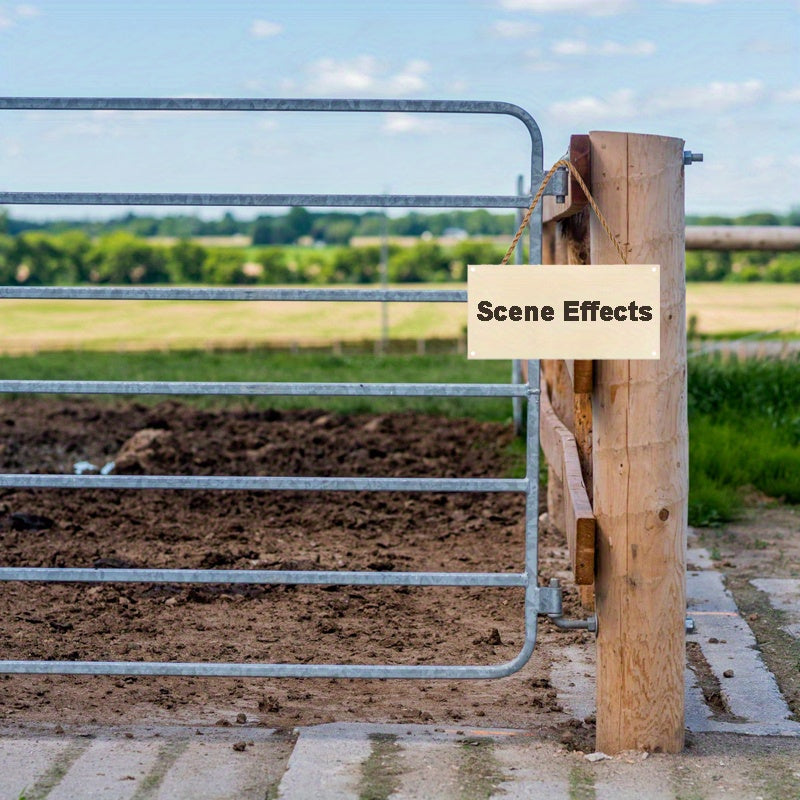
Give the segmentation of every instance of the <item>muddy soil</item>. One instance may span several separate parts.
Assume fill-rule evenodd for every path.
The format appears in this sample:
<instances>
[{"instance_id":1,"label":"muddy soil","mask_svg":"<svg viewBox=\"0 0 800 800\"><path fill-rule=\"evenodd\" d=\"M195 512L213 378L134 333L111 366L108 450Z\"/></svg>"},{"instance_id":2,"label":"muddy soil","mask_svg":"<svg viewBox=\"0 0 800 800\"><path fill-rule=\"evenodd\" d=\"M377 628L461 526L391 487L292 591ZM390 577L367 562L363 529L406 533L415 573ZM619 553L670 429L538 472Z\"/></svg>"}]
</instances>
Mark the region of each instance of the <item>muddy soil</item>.
<instances>
[{"instance_id":1,"label":"muddy soil","mask_svg":"<svg viewBox=\"0 0 800 800\"><path fill-rule=\"evenodd\" d=\"M523 497L509 494L90 491L15 490L0 490L0 561L4 566L509 571L523 568ZM522 596L517 589L173 586L8 583L0 587L0 649L3 659L33 659L418 663L500 663L514 657L522 643ZM173 402L153 406L74 399L25 398L0 401L0 472L72 473L75 462L117 463L117 472L145 474L499 477L509 475L511 431L500 425L406 414L342 416L321 411L203 410ZM548 678L554 647L590 641L587 633L559 633L543 623L535 656L520 674L497 681L454 682L55 676L0 676L0 717L7 721L229 723L242 713L272 727L351 719L527 727L540 716L543 727L566 722ZM540 550L542 581L567 569L566 547L560 537L544 531ZM567 590L566 608L576 611L576 598Z\"/></svg>"}]
</instances>

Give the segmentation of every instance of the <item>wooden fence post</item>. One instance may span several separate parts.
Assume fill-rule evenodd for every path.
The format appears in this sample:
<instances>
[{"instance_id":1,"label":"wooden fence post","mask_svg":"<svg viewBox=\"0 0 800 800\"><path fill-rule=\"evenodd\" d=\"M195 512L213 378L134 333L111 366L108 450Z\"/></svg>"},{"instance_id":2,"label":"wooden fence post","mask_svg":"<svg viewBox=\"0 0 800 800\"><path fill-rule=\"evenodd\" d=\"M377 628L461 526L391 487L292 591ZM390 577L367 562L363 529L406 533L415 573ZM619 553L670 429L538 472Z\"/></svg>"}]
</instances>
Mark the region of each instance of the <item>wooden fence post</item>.
<instances>
[{"instance_id":1,"label":"wooden fence post","mask_svg":"<svg viewBox=\"0 0 800 800\"><path fill-rule=\"evenodd\" d=\"M687 524L688 454L685 321L683 141L675 138L623 133L591 132L591 187L596 201L626 250L629 262L661 264L661 358L657 361L596 361L593 404L594 510L597 520L596 604L599 626L597 645L597 749L612 754L629 748L678 753L684 744L685 588L685 536ZM618 263L620 258L594 215L591 220L591 256L593 264Z\"/></svg>"}]
</instances>

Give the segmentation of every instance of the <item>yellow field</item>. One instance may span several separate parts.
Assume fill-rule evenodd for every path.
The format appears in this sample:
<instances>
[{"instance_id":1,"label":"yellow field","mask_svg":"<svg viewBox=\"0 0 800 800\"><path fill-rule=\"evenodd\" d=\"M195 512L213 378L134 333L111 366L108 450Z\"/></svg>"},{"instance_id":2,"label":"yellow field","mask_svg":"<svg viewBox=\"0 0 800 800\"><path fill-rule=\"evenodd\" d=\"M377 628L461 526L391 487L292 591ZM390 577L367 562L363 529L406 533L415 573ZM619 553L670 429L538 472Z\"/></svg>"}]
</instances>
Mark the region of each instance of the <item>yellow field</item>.
<instances>
[{"instance_id":1,"label":"yellow field","mask_svg":"<svg viewBox=\"0 0 800 800\"><path fill-rule=\"evenodd\" d=\"M0 300L0 352L17 353L78 348L100 350L183 348L239 346L263 343L304 345L374 339L380 336L380 304L364 303L271 302L219 303L147 301L68 301ZM704 333L779 330L800 335L800 284L748 284L692 283L688 289L688 312L698 316L698 330ZM393 338L455 338L462 335L466 320L461 304L393 304L389 305L390 333ZM451 284L437 288L465 288Z\"/></svg>"},{"instance_id":2,"label":"yellow field","mask_svg":"<svg viewBox=\"0 0 800 800\"><path fill-rule=\"evenodd\" d=\"M704 333L722 333L730 331L768 331L779 330L783 333L800 336L800 284L762 284L688 283L687 288L687 313L698 317L698 331Z\"/></svg>"}]
</instances>

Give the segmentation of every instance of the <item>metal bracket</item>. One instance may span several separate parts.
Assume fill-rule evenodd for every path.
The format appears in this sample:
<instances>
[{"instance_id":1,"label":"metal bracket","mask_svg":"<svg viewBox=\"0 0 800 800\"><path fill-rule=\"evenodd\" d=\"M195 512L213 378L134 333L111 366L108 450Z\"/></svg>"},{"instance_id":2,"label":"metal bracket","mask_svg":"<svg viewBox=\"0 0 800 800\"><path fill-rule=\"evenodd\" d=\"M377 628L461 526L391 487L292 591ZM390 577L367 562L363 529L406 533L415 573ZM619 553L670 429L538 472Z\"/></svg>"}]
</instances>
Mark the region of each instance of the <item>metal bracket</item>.
<instances>
[{"instance_id":1,"label":"metal bracket","mask_svg":"<svg viewBox=\"0 0 800 800\"><path fill-rule=\"evenodd\" d=\"M554 195L557 204L561 204L565 203L569 188L567 171L565 167L560 167L550 179L545 189L544 195Z\"/></svg>"},{"instance_id":2,"label":"metal bracket","mask_svg":"<svg viewBox=\"0 0 800 800\"><path fill-rule=\"evenodd\" d=\"M551 578L549 587L539 587L539 604L538 613L548 616L555 626L563 630L583 629L597 634L597 617L593 614L584 620L563 618L562 592L558 578Z\"/></svg>"}]
</instances>

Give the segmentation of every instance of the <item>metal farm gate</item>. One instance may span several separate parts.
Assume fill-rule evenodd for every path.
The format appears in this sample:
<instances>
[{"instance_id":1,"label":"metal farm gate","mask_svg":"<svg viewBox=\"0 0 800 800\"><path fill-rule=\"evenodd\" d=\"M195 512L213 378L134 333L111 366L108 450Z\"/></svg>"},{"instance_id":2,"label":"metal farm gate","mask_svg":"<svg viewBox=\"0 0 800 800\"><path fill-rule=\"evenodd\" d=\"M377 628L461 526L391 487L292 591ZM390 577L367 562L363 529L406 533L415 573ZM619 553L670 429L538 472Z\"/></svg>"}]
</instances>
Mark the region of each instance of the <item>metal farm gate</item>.
<instances>
[{"instance_id":1,"label":"metal farm gate","mask_svg":"<svg viewBox=\"0 0 800 800\"><path fill-rule=\"evenodd\" d=\"M49 568L0 567L0 581L75 582L130 582L186 584L293 584L377 586L524 587L525 645L513 660L496 665L394 665L0 660L0 673L168 675L250 677L396 678L499 678L519 670L530 658L536 638L537 614L547 614L562 627L587 627L587 623L561 619L561 592L556 583L548 587L537 586L539 431L539 362L529 361L527 384L443 383L334 383L91 381L0 380L0 393L28 393L283 396L505 397L527 399L525 479L473 478L450 479L351 477L140 476L25 474L0 474L0 487L40 489L124 489L451 492L517 492L525 494L525 564L522 572L500 573L339 571ZM0 110L242 111L283 112L384 112L509 115L522 121L531 136L530 185L536 188L542 179L542 139L536 122L526 111L514 105L498 102L464 101L112 98L0 98ZM496 196L483 195L190 194L25 192L1 191L0 204L373 207L527 208L531 195ZM283 288L9 287L0 287L0 298L138 300L427 302L466 303L467 293L462 290ZM541 261L541 209L530 219L530 263ZM563 195L566 190L549 185L547 193Z\"/></svg>"}]
</instances>

